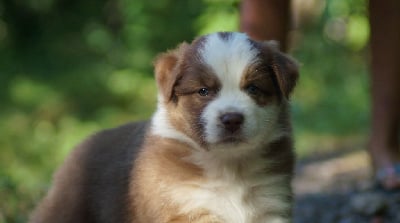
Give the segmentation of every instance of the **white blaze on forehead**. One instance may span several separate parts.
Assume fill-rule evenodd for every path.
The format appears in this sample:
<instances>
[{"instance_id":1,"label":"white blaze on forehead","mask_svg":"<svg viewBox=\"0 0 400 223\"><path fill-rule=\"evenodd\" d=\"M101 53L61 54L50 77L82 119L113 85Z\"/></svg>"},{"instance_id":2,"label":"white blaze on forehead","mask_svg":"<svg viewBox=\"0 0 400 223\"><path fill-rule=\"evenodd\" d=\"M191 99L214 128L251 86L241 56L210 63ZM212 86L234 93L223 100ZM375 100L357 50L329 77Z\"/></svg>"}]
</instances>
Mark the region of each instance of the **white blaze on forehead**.
<instances>
[{"instance_id":1,"label":"white blaze on forehead","mask_svg":"<svg viewBox=\"0 0 400 223\"><path fill-rule=\"evenodd\" d=\"M205 63L209 65L220 79L222 83L238 87L242 76L246 68L257 59L258 50L251 45L247 36L242 33L229 33L225 39L219 34L212 34L207 37L203 48L201 51L202 58Z\"/></svg>"}]
</instances>

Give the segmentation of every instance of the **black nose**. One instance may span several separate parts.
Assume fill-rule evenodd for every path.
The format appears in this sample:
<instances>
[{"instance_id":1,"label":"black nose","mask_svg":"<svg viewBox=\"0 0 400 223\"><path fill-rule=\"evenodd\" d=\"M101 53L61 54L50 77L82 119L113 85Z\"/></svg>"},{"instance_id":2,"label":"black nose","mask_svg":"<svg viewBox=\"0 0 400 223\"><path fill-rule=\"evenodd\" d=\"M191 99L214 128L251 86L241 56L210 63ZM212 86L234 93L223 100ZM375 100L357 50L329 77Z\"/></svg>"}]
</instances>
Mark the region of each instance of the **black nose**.
<instances>
[{"instance_id":1,"label":"black nose","mask_svg":"<svg viewBox=\"0 0 400 223\"><path fill-rule=\"evenodd\" d=\"M220 120L223 125L224 125L225 129L233 133L234 132L240 129L241 126L244 120L244 116L240 113L234 112L229 112L231 113L226 113L220 116Z\"/></svg>"}]
</instances>

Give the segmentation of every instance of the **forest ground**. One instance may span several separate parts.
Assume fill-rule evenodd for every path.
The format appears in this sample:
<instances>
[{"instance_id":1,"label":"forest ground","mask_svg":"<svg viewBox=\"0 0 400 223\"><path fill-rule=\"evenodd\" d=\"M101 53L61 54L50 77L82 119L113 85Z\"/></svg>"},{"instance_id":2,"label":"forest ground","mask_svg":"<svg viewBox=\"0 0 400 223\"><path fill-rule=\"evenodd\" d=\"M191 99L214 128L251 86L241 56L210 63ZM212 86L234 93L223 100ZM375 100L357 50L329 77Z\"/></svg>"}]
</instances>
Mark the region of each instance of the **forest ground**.
<instances>
[{"instance_id":1,"label":"forest ground","mask_svg":"<svg viewBox=\"0 0 400 223\"><path fill-rule=\"evenodd\" d=\"M296 176L293 182L295 195L294 223L365 223L400 223L400 191L385 191L376 186L373 180L368 154L362 150L350 150L321 155L301 160L297 163Z\"/></svg>"}]
</instances>

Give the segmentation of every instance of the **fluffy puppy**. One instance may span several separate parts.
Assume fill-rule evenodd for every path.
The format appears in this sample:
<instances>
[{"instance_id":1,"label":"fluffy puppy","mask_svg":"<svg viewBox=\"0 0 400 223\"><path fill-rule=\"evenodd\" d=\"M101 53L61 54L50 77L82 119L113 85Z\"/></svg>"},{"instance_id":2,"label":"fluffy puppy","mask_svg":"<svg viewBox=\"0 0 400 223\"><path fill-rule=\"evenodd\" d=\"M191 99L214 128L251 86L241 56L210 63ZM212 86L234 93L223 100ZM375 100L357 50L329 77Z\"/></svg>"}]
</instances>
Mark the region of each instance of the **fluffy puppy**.
<instances>
[{"instance_id":1,"label":"fluffy puppy","mask_svg":"<svg viewBox=\"0 0 400 223\"><path fill-rule=\"evenodd\" d=\"M183 43L176 49L160 55L155 61L155 72L158 88L158 107L150 122L134 123L95 134L77 147L55 175L53 186L31 217L31 223L121 222L140 223L188 222L205 223L236 223L291 222L292 193L290 185L294 160L291 128L288 112L288 98L294 87L298 76L296 63L270 43L253 41L244 34L223 32L207 35L196 39L191 44Z\"/></svg>"}]
</instances>

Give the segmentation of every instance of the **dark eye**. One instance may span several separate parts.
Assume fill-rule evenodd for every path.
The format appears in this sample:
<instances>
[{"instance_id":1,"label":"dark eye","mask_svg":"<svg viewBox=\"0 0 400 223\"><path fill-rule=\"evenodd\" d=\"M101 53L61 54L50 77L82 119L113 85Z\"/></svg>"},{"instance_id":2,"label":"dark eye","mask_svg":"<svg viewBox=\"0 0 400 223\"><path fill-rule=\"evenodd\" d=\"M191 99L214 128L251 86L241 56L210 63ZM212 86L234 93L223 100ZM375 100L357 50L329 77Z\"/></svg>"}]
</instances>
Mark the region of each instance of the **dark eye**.
<instances>
[{"instance_id":1,"label":"dark eye","mask_svg":"<svg viewBox=\"0 0 400 223\"><path fill-rule=\"evenodd\" d=\"M210 93L209 92L207 88L201 88L198 92L199 95L202 96L206 96Z\"/></svg>"},{"instance_id":2,"label":"dark eye","mask_svg":"<svg viewBox=\"0 0 400 223\"><path fill-rule=\"evenodd\" d=\"M260 89L256 86L253 84L251 84L247 86L246 89L245 89L248 94L256 96L257 95L260 93Z\"/></svg>"}]
</instances>

